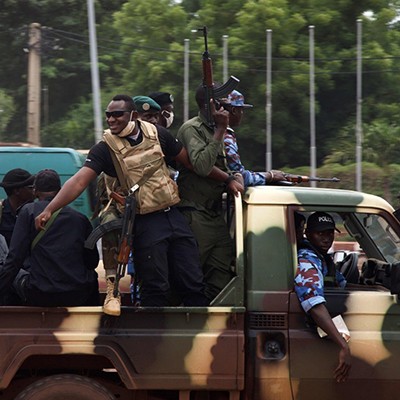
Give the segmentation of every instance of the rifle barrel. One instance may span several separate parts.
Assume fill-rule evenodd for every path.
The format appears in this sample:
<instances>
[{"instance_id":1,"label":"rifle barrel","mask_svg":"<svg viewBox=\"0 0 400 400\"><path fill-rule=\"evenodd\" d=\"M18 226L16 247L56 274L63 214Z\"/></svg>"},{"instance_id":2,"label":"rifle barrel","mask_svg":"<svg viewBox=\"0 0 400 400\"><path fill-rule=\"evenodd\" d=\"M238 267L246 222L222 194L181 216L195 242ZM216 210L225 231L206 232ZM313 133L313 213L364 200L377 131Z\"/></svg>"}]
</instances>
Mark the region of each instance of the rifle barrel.
<instances>
[{"instance_id":1,"label":"rifle barrel","mask_svg":"<svg viewBox=\"0 0 400 400\"><path fill-rule=\"evenodd\" d=\"M286 174L285 176L287 180L291 182L298 183L315 181L318 182L338 182L341 180L335 177L329 178L315 177L305 176L290 174Z\"/></svg>"}]
</instances>

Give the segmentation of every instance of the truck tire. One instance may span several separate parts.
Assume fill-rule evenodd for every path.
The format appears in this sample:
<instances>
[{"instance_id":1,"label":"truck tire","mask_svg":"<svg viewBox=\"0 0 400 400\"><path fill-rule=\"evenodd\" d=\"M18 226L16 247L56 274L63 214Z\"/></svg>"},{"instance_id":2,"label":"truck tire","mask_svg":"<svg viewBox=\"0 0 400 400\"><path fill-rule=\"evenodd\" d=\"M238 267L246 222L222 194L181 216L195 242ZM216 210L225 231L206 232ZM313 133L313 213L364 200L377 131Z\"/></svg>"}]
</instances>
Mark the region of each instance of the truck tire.
<instances>
[{"instance_id":1,"label":"truck tire","mask_svg":"<svg viewBox=\"0 0 400 400\"><path fill-rule=\"evenodd\" d=\"M103 386L94 380L82 376L70 374L58 374L41 379L26 387L14 400L115 400L114 395Z\"/></svg>"}]
</instances>

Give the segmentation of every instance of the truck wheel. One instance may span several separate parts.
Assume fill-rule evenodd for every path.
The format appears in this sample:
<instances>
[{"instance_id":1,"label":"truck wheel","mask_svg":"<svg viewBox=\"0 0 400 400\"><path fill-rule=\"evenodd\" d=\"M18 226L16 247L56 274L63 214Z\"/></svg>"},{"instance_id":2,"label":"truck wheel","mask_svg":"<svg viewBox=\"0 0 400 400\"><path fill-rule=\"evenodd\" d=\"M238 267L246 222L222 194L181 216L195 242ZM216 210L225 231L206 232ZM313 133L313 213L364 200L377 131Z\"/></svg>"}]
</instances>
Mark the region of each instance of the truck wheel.
<instances>
[{"instance_id":1,"label":"truck wheel","mask_svg":"<svg viewBox=\"0 0 400 400\"><path fill-rule=\"evenodd\" d=\"M114 395L103 386L94 380L82 376L70 374L61 374L44 378L37 381L25 388L14 400L115 400Z\"/></svg>"}]
</instances>

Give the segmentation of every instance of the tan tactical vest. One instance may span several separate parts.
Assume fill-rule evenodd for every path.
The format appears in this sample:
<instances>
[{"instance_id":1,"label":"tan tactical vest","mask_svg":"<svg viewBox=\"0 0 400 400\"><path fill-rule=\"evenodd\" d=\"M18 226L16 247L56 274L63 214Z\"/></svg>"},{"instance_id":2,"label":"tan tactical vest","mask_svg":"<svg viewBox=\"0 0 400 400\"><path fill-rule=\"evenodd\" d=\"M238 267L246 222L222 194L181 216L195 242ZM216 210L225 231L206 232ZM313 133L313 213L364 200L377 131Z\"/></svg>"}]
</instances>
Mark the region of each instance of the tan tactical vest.
<instances>
[{"instance_id":1,"label":"tan tactical vest","mask_svg":"<svg viewBox=\"0 0 400 400\"><path fill-rule=\"evenodd\" d=\"M114 135L108 130L105 131L103 138L115 155L122 170L124 176L126 180L125 184L129 189L138 183L139 188L136 192L137 208L138 214L145 214L160 210L176 204L180 201L177 184L170 178L155 126L144 121L140 121L140 125L143 135L143 139L140 144L133 146L130 145L127 139Z\"/></svg>"}]
</instances>

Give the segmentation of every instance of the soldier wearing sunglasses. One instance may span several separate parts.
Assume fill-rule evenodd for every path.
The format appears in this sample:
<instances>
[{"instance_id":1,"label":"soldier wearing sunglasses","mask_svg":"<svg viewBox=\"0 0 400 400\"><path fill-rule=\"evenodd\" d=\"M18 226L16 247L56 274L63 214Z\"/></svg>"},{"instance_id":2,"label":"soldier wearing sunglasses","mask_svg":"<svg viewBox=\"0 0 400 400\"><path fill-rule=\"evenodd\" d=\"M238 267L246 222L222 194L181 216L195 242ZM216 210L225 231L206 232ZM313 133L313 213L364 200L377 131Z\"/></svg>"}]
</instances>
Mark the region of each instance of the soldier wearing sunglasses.
<instances>
[{"instance_id":1,"label":"soldier wearing sunglasses","mask_svg":"<svg viewBox=\"0 0 400 400\"><path fill-rule=\"evenodd\" d=\"M170 158L180 162L182 154L182 145L171 136L167 130L140 120L132 98L127 95L116 95L110 102L105 112L108 127L103 136L103 140L92 147L83 167L65 183L59 193L36 219L36 227L41 230L54 212L74 200L102 172L114 178L124 177L118 180L118 191L125 195L134 184L139 184L139 188L136 192L137 204L133 243L135 268L141 283L141 306L170 306L170 276L174 283L174 286L183 305L188 306L204 306L209 303L204 294L203 274L200 265L197 243L190 228L182 214L175 206L180 200L176 183L171 179L164 158ZM107 295L103 309L105 313L112 315L120 315L120 297L114 297L113 289L117 265L106 265ZM116 169L121 168L122 174ZM114 156L118 161L113 162ZM114 250L118 247L115 242Z\"/></svg>"}]
</instances>

